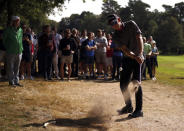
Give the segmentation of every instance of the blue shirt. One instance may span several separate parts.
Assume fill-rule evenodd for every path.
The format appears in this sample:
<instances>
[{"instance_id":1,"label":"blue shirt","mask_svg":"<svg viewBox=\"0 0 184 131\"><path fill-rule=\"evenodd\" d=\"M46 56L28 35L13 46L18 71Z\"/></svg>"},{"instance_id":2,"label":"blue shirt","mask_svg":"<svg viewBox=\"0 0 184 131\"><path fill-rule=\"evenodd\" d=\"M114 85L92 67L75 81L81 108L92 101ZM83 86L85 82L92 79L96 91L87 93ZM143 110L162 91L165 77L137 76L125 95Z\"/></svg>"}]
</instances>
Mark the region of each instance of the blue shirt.
<instances>
[{"instance_id":1,"label":"blue shirt","mask_svg":"<svg viewBox=\"0 0 184 131\"><path fill-rule=\"evenodd\" d=\"M111 46L109 47L112 48L113 48L113 56L123 56L123 55L122 51L114 49L118 47L118 45L112 42Z\"/></svg>"},{"instance_id":2,"label":"blue shirt","mask_svg":"<svg viewBox=\"0 0 184 131\"><path fill-rule=\"evenodd\" d=\"M86 47L88 45L90 47L94 47L95 45L95 44L94 40L88 40L87 38L87 43ZM86 56L94 56L94 52L96 51L92 50L86 50Z\"/></svg>"}]
</instances>

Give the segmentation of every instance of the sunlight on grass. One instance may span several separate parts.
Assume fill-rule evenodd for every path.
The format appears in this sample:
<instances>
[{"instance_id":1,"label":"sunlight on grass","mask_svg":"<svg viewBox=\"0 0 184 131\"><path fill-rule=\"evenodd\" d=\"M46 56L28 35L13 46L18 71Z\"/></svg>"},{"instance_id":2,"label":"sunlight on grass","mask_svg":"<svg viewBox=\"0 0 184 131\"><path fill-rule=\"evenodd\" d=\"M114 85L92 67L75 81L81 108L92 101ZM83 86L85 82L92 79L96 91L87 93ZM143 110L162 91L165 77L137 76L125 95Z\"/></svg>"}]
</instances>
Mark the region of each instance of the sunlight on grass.
<instances>
[{"instance_id":1,"label":"sunlight on grass","mask_svg":"<svg viewBox=\"0 0 184 131\"><path fill-rule=\"evenodd\" d=\"M159 82L162 83L171 85L176 86L184 86L184 57L183 55L181 56L158 56L158 60L159 66L157 70L157 74L156 75Z\"/></svg>"}]
</instances>

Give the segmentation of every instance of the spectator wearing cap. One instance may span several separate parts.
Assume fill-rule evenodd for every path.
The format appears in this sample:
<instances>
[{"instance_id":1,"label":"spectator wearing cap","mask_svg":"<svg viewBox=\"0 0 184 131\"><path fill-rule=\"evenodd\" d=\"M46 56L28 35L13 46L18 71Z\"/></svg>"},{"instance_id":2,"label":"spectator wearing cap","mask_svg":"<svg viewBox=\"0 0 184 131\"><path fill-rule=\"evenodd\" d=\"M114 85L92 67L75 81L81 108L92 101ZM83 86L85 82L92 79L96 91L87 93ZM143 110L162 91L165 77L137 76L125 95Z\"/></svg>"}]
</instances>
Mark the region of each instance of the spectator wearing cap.
<instances>
[{"instance_id":1,"label":"spectator wearing cap","mask_svg":"<svg viewBox=\"0 0 184 131\"><path fill-rule=\"evenodd\" d=\"M152 80L156 80L155 73L156 75L156 67L158 67L158 64L157 57L159 54L158 47L157 49L156 43L154 40L151 45L152 49L152 53L150 59L151 63L152 75Z\"/></svg>"},{"instance_id":2,"label":"spectator wearing cap","mask_svg":"<svg viewBox=\"0 0 184 131\"><path fill-rule=\"evenodd\" d=\"M125 102L126 106L119 110L118 109L119 114L131 113L128 117L133 118L143 116L142 107L142 97L141 76L141 64L142 64L144 60L143 53L143 42L142 38L141 31L135 22L133 21L122 22L120 18L115 14L113 14L108 16L108 22L109 24L115 31L112 37L112 41L116 43L123 52L124 56L122 60L122 64L123 70L121 71L120 80L120 86ZM128 91L128 86L130 82L131 81L132 81L135 88L135 94L136 106L134 111L133 113L133 108L129 90Z\"/></svg>"},{"instance_id":3,"label":"spectator wearing cap","mask_svg":"<svg viewBox=\"0 0 184 131\"><path fill-rule=\"evenodd\" d=\"M17 16L12 16L11 22L10 26L6 28L3 34L3 42L6 50L7 68L8 77L9 81L9 85L14 87L17 86L22 86L19 82L19 68L22 57L23 46L22 43L23 32L21 28L19 27L20 23L20 18Z\"/></svg>"}]
</instances>

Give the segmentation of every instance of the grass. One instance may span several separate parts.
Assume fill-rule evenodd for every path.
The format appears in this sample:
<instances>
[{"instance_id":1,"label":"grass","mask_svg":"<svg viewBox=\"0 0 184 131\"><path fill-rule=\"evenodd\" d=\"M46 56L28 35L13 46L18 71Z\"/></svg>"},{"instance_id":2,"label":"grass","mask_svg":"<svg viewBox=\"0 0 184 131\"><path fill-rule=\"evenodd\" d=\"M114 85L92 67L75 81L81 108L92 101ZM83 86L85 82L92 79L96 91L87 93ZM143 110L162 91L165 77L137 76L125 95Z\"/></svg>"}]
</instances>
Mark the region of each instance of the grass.
<instances>
[{"instance_id":1,"label":"grass","mask_svg":"<svg viewBox=\"0 0 184 131\"><path fill-rule=\"evenodd\" d=\"M156 76L157 78L159 83L166 84L174 86L180 86L184 87L184 55L180 56L158 56L158 60L159 68L158 66Z\"/></svg>"}]
</instances>

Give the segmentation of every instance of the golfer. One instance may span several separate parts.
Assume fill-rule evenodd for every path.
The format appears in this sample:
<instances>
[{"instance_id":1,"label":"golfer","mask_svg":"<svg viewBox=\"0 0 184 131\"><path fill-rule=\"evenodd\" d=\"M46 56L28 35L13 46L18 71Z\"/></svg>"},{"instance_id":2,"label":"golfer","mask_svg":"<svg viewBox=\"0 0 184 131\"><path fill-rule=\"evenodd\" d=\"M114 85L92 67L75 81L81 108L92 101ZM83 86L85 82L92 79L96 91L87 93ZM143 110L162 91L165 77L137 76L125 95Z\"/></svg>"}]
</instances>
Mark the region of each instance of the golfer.
<instances>
[{"instance_id":1,"label":"golfer","mask_svg":"<svg viewBox=\"0 0 184 131\"><path fill-rule=\"evenodd\" d=\"M124 55L122 62L122 67L123 69L120 74L120 88L122 92L125 102L126 106L124 107L120 110L118 110L119 114L132 113L127 117L131 117L133 118L143 116L142 107L142 97L141 76L141 64L142 64L144 60L143 55L143 42L142 38L141 31L135 22L133 21L122 22L120 18L115 14L113 14L108 16L108 23L115 31L113 35L112 40L114 43L118 44L119 48L123 51ZM134 111L133 112L133 108L129 90L128 91L128 86L131 81L132 81L134 86L136 90L135 94L136 106Z\"/></svg>"}]
</instances>

